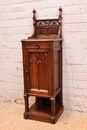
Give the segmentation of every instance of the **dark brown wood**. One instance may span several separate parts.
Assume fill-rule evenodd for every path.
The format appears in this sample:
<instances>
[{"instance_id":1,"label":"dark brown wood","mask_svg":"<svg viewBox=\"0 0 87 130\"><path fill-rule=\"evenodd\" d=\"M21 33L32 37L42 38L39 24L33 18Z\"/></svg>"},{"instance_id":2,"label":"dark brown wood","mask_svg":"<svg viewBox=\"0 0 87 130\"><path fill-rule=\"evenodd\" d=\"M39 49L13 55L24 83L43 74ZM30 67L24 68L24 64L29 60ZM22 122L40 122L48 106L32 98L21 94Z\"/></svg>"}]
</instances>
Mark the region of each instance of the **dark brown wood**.
<instances>
[{"instance_id":1,"label":"dark brown wood","mask_svg":"<svg viewBox=\"0 0 87 130\"><path fill-rule=\"evenodd\" d=\"M34 32L32 36L27 39L22 40L23 58L24 82L24 91L25 107L24 118L27 119L37 120L39 121L48 122L53 124L56 123L57 119L59 118L63 111L62 96L62 10L60 7L59 11L59 15L58 19L46 19L40 20L36 19L36 10L33 10L33 18ZM35 102L30 108L29 105L29 97L31 96L35 96L36 98Z\"/></svg>"}]
</instances>

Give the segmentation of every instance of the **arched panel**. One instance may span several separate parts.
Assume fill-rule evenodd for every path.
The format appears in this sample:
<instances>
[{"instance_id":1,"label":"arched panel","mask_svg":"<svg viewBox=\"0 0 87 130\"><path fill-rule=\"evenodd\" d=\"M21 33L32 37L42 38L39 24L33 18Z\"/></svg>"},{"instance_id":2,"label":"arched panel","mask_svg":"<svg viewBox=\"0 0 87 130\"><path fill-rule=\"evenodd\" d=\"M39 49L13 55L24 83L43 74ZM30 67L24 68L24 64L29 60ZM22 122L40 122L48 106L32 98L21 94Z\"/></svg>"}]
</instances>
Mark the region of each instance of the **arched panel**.
<instances>
[{"instance_id":1,"label":"arched panel","mask_svg":"<svg viewBox=\"0 0 87 130\"><path fill-rule=\"evenodd\" d=\"M38 89L38 69L37 58L37 54L35 53L29 53L29 86L32 90L32 88L37 89Z\"/></svg>"},{"instance_id":2,"label":"arched panel","mask_svg":"<svg viewBox=\"0 0 87 130\"><path fill-rule=\"evenodd\" d=\"M48 58L47 53L40 53L39 58L39 89L46 90L48 90L48 86L49 88L48 83L48 77L49 79L48 74Z\"/></svg>"}]
</instances>

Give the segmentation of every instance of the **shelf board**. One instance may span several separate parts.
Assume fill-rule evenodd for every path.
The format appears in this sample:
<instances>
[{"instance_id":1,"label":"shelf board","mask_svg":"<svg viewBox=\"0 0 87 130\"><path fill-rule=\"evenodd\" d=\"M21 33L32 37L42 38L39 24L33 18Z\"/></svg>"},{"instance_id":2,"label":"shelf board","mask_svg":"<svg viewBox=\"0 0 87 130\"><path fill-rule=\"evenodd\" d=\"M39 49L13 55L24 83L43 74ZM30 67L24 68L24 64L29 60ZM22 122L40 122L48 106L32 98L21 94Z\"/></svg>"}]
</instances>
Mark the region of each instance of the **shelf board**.
<instances>
[{"instance_id":1,"label":"shelf board","mask_svg":"<svg viewBox=\"0 0 87 130\"><path fill-rule=\"evenodd\" d=\"M29 111L30 110L29 112L36 114L38 114L42 115L42 114L50 116L51 112L50 107L50 105L45 105L42 103L35 103L30 107Z\"/></svg>"},{"instance_id":2,"label":"shelf board","mask_svg":"<svg viewBox=\"0 0 87 130\"><path fill-rule=\"evenodd\" d=\"M56 112L55 116L52 116L51 113L51 105L50 104L48 105L45 104L45 105L42 103L34 103L29 109L29 111L26 116L25 112L24 114L24 116L25 120L27 116L27 118L27 119L36 120L38 121L49 122L53 124L55 123L62 113L63 111L63 106L55 106Z\"/></svg>"}]
</instances>

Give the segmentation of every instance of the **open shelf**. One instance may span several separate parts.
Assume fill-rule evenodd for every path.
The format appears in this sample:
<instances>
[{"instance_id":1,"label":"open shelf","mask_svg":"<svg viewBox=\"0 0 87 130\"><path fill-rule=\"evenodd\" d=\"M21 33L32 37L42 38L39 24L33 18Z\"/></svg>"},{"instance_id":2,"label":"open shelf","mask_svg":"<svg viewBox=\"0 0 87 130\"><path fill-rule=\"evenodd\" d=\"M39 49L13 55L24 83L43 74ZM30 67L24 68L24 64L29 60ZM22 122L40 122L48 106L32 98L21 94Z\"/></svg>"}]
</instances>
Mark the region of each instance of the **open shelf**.
<instances>
[{"instance_id":1,"label":"open shelf","mask_svg":"<svg viewBox=\"0 0 87 130\"><path fill-rule=\"evenodd\" d=\"M51 105L50 104L48 105L43 105L45 104L40 102L38 103L34 103L29 109L29 111L26 116L26 113L24 113L24 118L26 119L27 118L28 119L40 121L47 122L54 124L60 116L62 114L63 110L63 106L57 106L56 104L55 108L56 112L55 116L52 116L51 113Z\"/></svg>"}]
</instances>

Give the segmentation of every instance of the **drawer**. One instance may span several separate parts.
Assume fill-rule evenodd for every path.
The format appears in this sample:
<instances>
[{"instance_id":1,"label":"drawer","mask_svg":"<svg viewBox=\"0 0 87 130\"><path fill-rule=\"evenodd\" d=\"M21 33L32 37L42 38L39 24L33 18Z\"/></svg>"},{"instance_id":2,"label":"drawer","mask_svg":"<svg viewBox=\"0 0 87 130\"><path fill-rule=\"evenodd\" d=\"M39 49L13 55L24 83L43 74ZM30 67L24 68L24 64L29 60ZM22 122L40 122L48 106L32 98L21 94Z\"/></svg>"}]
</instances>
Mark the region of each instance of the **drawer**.
<instances>
[{"instance_id":1,"label":"drawer","mask_svg":"<svg viewBox=\"0 0 87 130\"><path fill-rule=\"evenodd\" d=\"M25 43L25 48L37 49L41 49L42 48L43 49L50 48L50 43L48 42L40 42L36 41L38 42L31 42Z\"/></svg>"}]
</instances>

